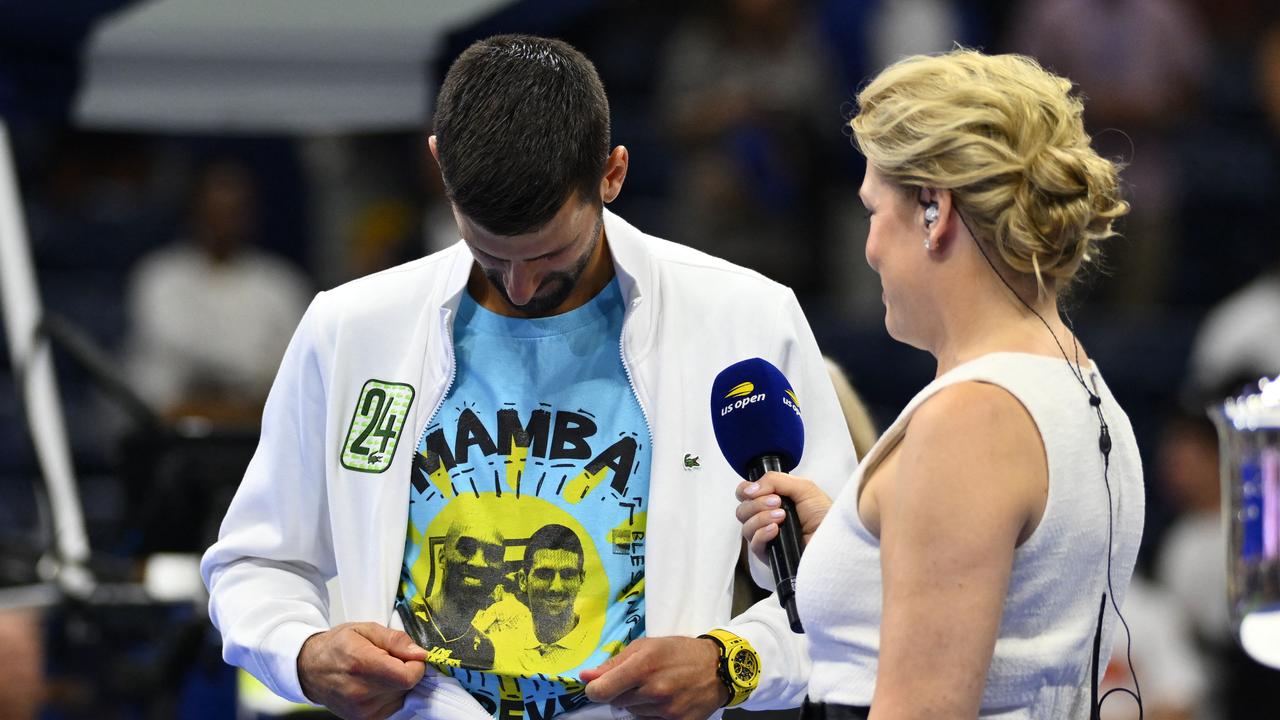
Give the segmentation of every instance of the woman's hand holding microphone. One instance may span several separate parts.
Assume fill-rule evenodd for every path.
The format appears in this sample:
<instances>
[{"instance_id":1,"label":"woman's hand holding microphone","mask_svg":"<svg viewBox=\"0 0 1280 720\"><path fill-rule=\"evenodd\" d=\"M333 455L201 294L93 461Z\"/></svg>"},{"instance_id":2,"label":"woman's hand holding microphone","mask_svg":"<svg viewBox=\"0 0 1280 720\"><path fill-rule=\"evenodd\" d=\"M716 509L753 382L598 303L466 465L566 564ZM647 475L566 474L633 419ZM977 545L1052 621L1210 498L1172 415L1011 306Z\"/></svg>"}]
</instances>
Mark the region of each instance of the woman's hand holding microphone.
<instances>
[{"instance_id":1,"label":"woman's hand holding microphone","mask_svg":"<svg viewBox=\"0 0 1280 720\"><path fill-rule=\"evenodd\" d=\"M767 472L756 482L741 482L736 490L736 496L740 502L736 511L736 518L743 524L742 535L748 542L753 553L763 562L767 562L766 544L777 537L784 514L781 508L781 496L789 497L795 504L800 527L801 544L805 547L825 516L832 503L831 499L815 484L809 480L778 472Z\"/></svg>"}]
</instances>

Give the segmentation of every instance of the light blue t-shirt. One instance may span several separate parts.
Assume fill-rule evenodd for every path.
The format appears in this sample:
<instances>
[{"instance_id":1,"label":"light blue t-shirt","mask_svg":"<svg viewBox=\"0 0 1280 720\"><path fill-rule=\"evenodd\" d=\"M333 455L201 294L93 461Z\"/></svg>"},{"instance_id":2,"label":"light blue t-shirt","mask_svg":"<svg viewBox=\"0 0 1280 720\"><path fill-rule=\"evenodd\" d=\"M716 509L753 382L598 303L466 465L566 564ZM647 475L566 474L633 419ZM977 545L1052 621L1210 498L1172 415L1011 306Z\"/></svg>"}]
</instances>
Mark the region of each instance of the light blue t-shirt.
<instances>
[{"instance_id":1,"label":"light blue t-shirt","mask_svg":"<svg viewBox=\"0 0 1280 720\"><path fill-rule=\"evenodd\" d=\"M505 317L484 309L465 292L453 326L457 375L444 403L420 439L409 488L411 502L397 610L413 638L429 652L428 663L456 678L484 707L500 718L548 718L587 703L578 672L598 665L644 633L644 554L650 466L649 429L621 360L619 342L625 308L616 278L586 305L558 316L530 319Z\"/></svg>"}]
</instances>

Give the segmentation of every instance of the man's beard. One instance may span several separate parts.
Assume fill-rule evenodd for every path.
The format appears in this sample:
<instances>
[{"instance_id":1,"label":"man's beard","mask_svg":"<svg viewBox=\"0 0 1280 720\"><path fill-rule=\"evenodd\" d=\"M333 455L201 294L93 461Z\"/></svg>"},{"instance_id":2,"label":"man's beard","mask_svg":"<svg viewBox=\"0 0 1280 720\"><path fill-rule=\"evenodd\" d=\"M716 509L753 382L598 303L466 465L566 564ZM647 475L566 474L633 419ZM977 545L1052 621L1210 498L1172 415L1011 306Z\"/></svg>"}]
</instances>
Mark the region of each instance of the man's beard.
<instances>
[{"instance_id":1,"label":"man's beard","mask_svg":"<svg viewBox=\"0 0 1280 720\"><path fill-rule=\"evenodd\" d=\"M497 290L507 303L530 317L545 317L563 304L574 290L591 259L601 238L603 219L602 214L593 230L593 239L588 248L573 267L568 270L551 273L543 279L533 297L524 306L513 303L504 285L502 274L499 270L485 270L484 275L493 288Z\"/></svg>"}]
</instances>

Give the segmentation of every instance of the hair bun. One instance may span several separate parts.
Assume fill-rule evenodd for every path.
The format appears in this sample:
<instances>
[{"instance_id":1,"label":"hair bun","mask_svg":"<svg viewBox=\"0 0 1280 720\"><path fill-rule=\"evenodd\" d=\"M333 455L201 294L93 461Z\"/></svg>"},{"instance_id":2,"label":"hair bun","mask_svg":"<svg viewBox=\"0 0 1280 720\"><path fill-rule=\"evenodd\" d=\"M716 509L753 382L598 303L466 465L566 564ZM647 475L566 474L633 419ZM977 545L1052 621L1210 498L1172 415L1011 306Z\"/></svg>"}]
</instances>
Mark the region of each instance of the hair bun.
<instances>
[{"instance_id":1,"label":"hair bun","mask_svg":"<svg viewBox=\"0 0 1280 720\"><path fill-rule=\"evenodd\" d=\"M857 144L871 163L887 177L904 186L949 188L980 240L992 241L1008 267L1035 276L1042 292L1049 282L1056 286L1075 277L1082 263L1098 257L1098 243L1112 234L1112 223L1129 209L1118 193L1118 166L1094 152L1083 126L1083 103L1071 94L1071 82L1044 70L1032 58L1016 55L989 56L972 50L959 49L937 56L912 56L883 70L858 96L860 112L851 122Z\"/></svg>"}]
</instances>

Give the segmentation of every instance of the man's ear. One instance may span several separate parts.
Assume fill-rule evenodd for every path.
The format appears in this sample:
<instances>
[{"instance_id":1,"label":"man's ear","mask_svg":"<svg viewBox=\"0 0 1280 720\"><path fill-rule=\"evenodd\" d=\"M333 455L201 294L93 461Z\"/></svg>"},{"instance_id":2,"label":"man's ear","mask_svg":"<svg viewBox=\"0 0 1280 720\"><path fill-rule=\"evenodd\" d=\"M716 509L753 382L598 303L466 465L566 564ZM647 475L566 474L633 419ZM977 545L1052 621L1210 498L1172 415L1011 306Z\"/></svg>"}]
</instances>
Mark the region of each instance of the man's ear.
<instances>
[{"instance_id":1,"label":"man's ear","mask_svg":"<svg viewBox=\"0 0 1280 720\"><path fill-rule=\"evenodd\" d=\"M619 194L626 177L629 164L629 151L621 145L614 148L607 158L605 172L600 184L600 190L601 200L605 203L611 203Z\"/></svg>"},{"instance_id":2,"label":"man's ear","mask_svg":"<svg viewBox=\"0 0 1280 720\"><path fill-rule=\"evenodd\" d=\"M433 134L428 137L428 145L432 156L435 160L437 165L439 164L439 156L436 136Z\"/></svg>"}]
</instances>

